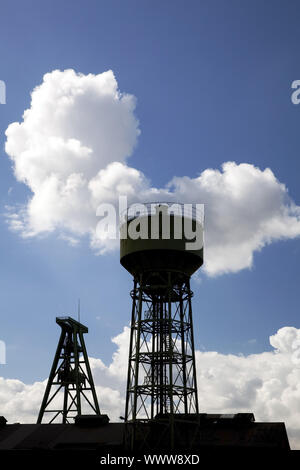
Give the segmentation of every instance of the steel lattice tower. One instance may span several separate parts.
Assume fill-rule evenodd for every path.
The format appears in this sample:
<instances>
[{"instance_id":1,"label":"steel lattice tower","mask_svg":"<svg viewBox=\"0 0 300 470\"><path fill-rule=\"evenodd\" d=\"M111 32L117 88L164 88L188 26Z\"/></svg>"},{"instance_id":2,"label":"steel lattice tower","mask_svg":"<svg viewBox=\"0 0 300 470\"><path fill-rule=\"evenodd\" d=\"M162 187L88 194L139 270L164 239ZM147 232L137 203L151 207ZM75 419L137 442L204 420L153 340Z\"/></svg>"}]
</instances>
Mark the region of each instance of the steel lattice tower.
<instances>
[{"instance_id":1,"label":"steel lattice tower","mask_svg":"<svg viewBox=\"0 0 300 470\"><path fill-rule=\"evenodd\" d=\"M190 276L203 262L203 224L198 223L192 211L189 218L195 230L197 223L201 237L200 248L187 251L183 225L188 216L178 214L182 206L176 204L175 215L170 213L171 204L162 203L148 205L146 214L140 207L137 216L127 214L125 221L121 222L121 263L134 277L134 287L131 292L132 302L132 311L125 415L127 444L132 449L138 440L146 440L147 430L143 425L151 423L164 422L170 439L168 446L174 445L175 422L179 418L199 415L198 404L191 298L193 294L190 288ZM138 238L130 226L132 222L138 232L142 233L141 223L146 223L144 230L144 238ZM180 238L175 228L177 222L177 227L182 228ZM165 230L164 221L169 228ZM169 238L162 235L167 233Z\"/></svg>"},{"instance_id":2,"label":"steel lattice tower","mask_svg":"<svg viewBox=\"0 0 300 470\"><path fill-rule=\"evenodd\" d=\"M82 407L90 408L95 415L100 415L100 411L85 344L83 335L88 332L88 328L70 317L57 317L56 322L61 328L61 333L55 356L37 421L37 423L41 423L46 412L49 417L49 423L57 422L66 423L73 423L75 417L82 414Z\"/></svg>"},{"instance_id":3,"label":"steel lattice tower","mask_svg":"<svg viewBox=\"0 0 300 470\"><path fill-rule=\"evenodd\" d=\"M127 421L133 421L140 417L144 419L152 419L159 415L179 413L198 413L198 405L195 363L191 300L192 294L190 287L189 278L173 272L163 272L145 273L134 279L134 288L131 294L133 301L127 391L126 409L125 416Z\"/></svg>"}]
</instances>

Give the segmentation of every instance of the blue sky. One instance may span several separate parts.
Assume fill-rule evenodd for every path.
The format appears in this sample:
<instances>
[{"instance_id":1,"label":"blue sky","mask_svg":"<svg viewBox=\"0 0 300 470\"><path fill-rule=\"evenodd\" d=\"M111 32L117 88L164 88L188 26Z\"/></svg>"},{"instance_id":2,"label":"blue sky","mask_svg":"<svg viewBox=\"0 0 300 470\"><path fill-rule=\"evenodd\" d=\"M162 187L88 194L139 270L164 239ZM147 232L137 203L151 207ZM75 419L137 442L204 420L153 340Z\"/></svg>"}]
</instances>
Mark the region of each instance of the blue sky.
<instances>
[{"instance_id":1,"label":"blue sky","mask_svg":"<svg viewBox=\"0 0 300 470\"><path fill-rule=\"evenodd\" d=\"M279 181L287 186L290 196L298 205L300 201L299 174L300 170L298 129L300 107L291 103L291 82L299 78L300 7L298 2L224 1L81 1L12 1L1 2L0 29L0 79L5 81L7 88L7 105L0 105L0 213L4 214L6 205L24 203L30 196L29 188L15 180L10 161L4 150L5 130L11 122L21 122L23 111L30 106L30 91L42 82L44 73L71 68L78 72L98 74L112 68L121 90L137 97L136 115L140 123L141 134L129 164L144 173L156 187L162 187L175 176L195 177L207 168L219 168L224 161L247 162L263 169L270 167ZM76 314L77 298L81 298L83 322L91 329L87 341L89 354L109 362L115 347L110 340L129 323L131 278L119 264L118 252L96 257L85 238L76 248L69 245L54 233L42 238L23 239L8 229L5 217L0 218L1 263L0 267L1 323L0 337L7 344L7 364L0 366L2 376L28 382L43 379L47 376L55 350L59 332L55 322L56 315ZM253 268L212 278L202 277L201 283L193 281L195 342L197 348L235 354L258 353L272 349L268 338L284 325L299 328L299 265L300 239L291 240L275 242L255 253Z\"/></svg>"}]
</instances>

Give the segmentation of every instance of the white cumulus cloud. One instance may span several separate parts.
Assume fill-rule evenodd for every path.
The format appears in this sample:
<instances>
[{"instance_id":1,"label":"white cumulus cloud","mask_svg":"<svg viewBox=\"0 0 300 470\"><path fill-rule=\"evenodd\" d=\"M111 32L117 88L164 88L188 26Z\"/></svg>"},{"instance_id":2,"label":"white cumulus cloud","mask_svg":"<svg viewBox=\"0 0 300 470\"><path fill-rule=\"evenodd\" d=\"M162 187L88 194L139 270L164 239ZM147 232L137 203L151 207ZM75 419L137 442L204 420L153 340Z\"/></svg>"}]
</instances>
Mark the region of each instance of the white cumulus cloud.
<instances>
[{"instance_id":1,"label":"white cumulus cloud","mask_svg":"<svg viewBox=\"0 0 300 470\"><path fill-rule=\"evenodd\" d=\"M196 178L180 177L174 178L169 187L179 200L185 202L200 201L205 204L205 250L206 270L208 274L213 275L228 272L235 272L252 266L254 252L261 249L267 244L276 240L294 238L300 236L300 208L290 199L286 186L277 180L270 168L262 170L250 164L230 162L222 164L222 170L208 169L204 171Z\"/></svg>"},{"instance_id":2,"label":"white cumulus cloud","mask_svg":"<svg viewBox=\"0 0 300 470\"><path fill-rule=\"evenodd\" d=\"M213 351L196 351L198 389L200 410L209 413L224 413L253 412L257 421L285 422L290 442L292 448L300 449L300 362L298 361L300 345L297 341L300 337L300 330L293 327L283 327L270 337L270 342L274 349L263 353L244 356L230 354L226 355ZM109 365L105 365L101 359L89 358L100 404L101 411L108 414L113 422L118 420L119 416L124 414L129 335L129 328L125 327L122 333L112 339L117 348ZM5 416L11 422L35 422L47 381L26 384L18 380L0 378L0 397L1 407L0 414Z\"/></svg>"},{"instance_id":3,"label":"white cumulus cloud","mask_svg":"<svg viewBox=\"0 0 300 470\"><path fill-rule=\"evenodd\" d=\"M220 169L207 169L195 177L182 176L173 178L164 188L155 188L140 170L128 166L127 160L134 150L140 130L135 113L136 98L132 95L121 93L112 70L97 75L76 73L72 70L56 70L45 75L41 84L32 91L30 108L25 110L22 121L10 124L6 131L6 152L12 160L16 179L28 186L31 192L29 199L20 206L7 208L7 219L11 228L26 237L57 231L59 236L75 246L82 235L90 236L91 246L99 253L118 247L117 241L100 239L96 230L98 219L95 213L100 203L114 203L117 209L118 195L127 195L129 203L161 200L200 203L205 203L205 272L212 276L228 272L235 272L252 266L254 253L273 241L298 237L300 233L300 208L289 198L287 187L277 179L270 168L261 169L249 163L225 162Z\"/></svg>"}]
</instances>

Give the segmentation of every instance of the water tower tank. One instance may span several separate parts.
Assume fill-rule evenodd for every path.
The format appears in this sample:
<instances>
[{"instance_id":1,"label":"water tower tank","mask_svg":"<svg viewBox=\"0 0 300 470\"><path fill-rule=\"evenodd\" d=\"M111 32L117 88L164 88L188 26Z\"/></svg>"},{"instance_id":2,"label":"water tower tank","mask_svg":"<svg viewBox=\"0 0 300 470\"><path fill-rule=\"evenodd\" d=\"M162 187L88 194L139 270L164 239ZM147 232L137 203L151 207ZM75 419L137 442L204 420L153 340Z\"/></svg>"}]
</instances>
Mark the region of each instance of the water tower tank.
<instances>
[{"instance_id":1,"label":"water tower tank","mask_svg":"<svg viewBox=\"0 0 300 470\"><path fill-rule=\"evenodd\" d=\"M130 337L125 416L127 442L133 443L145 434L143 423L156 423L161 421L168 431L171 449L174 445L175 421L197 415L199 411L197 387L195 353L192 316L192 300L193 293L190 288L190 277L203 263L203 205L196 206L166 203L153 203L129 208L121 221L120 232L120 262L133 276L133 288L130 293L132 300ZM149 443L149 448L153 448L153 442ZM183 433L180 439L185 437Z\"/></svg>"},{"instance_id":2,"label":"water tower tank","mask_svg":"<svg viewBox=\"0 0 300 470\"><path fill-rule=\"evenodd\" d=\"M122 215L120 227L121 238L120 243L120 263L134 276L146 271L178 271L190 277L203 263L203 221L204 213L202 204L197 206L169 203L149 203L141 205L136 205L128 210Z\"/></svg>"}]
</instances>

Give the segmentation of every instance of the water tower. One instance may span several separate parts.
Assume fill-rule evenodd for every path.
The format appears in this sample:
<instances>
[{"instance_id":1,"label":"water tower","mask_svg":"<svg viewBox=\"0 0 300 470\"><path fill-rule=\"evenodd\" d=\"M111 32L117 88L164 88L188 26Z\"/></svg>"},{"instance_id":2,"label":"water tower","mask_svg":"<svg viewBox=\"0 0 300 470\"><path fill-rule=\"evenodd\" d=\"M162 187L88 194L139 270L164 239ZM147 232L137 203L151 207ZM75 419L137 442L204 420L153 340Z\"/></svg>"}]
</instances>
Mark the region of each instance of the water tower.
<instances>
[{"instance_id":1,"label":"water tower","mask_svg":"<svg viewBox=\"0 0 300 470\"><path fill-rule=\"evenodd\" d=\"M124 268L133 276L134 286L131 292L132 302L132 311L125 416L127 443L130 447L134 447L134 443L147 439L150 424L165 423L165 433L170 441L166 444L168 448L173 448L175 443L176 421L198 415L198 403L191 299L193 294L190 288L190 277L203 263L203 205L160 203L138 204L131 207L121 219L120 226L120 261Z\"/></svg>"}]
</instances>

